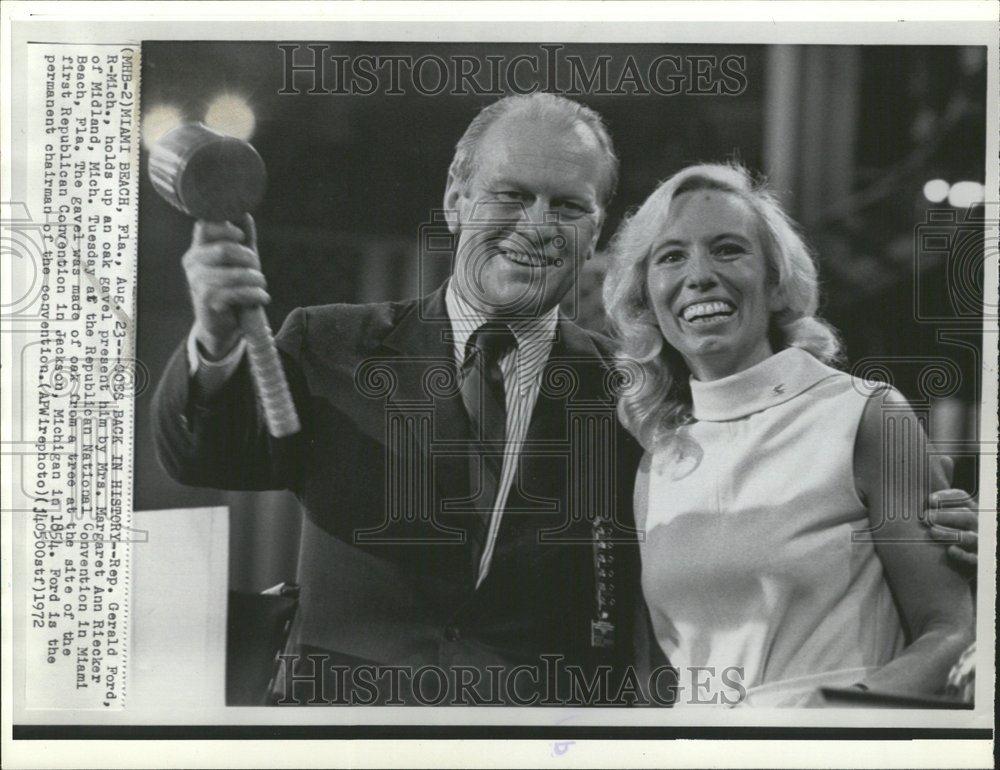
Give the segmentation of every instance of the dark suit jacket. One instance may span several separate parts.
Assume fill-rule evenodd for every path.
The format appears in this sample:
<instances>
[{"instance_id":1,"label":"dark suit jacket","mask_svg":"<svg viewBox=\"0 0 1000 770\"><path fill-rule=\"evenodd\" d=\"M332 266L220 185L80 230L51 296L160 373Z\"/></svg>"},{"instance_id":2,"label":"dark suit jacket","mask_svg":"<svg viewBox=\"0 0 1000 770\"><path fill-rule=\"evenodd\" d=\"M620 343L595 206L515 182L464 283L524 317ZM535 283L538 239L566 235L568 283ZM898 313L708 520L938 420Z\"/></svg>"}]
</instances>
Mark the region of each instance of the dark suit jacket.
<instances>
[{"instance_id":1,"label":"dark suit jacket","mask_svg":"<svg viewBox=\"0 0 1000 770\"><path fill-rule=\"evenodd\" d=\"M474 560L465 533L475 489L469 473L469 424L460 397L443 289L426 298L407 302L313 307L295 310L276 338L303 426L301 434L276 441L263 426L245 361L223 391L207 399L190 379L184 345L176 350L154 399L157 449L165 469L182 484L241 490L292 489L307 513L300 557L301 603L290 646L292 651L329 653L333 662L452 666L539 665L542 655L554 655L589 675L605 664L619 673L631 654L633 603L640 595L631 505L639 448L616 422L604 341L565 320L560 320L488 576L476 590ZM616 634L612 646L595 645L593 633L600 590ZM615 541L609 562L597 563L610 552L594 546L593 514L612 519L604 539Z\"/></svg>"}]
</instances>

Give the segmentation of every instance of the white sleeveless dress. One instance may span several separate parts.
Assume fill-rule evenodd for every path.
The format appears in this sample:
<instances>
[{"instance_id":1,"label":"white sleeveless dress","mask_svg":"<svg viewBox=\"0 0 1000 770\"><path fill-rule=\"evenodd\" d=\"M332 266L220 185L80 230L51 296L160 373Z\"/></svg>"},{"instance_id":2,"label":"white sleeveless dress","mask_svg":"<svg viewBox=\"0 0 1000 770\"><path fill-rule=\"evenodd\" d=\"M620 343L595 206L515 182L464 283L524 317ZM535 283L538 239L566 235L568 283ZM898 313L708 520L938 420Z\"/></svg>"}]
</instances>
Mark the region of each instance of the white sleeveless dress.
<instances>
[{"instance_id":1,"label":"white sleeveless dress","mask_svg":"<svg viewBox=\"0 0 1000 770\"><path fill-rule=\"evenodd\" d=\"M872 543L851 536L869 527L868 512L856 492L853 468L854 442L870 388L860 381L827 366L800 349L789 348L738 374L712 382L691 381L695 422L681 428L672 442L646 455L637 483L636 518L641 532L642 585L657 642L680 674L679 707L701 702L723 705L802 706L820 686L849 686L895 657L905 644L901 621Z\"/></svg>"}]
</instances>

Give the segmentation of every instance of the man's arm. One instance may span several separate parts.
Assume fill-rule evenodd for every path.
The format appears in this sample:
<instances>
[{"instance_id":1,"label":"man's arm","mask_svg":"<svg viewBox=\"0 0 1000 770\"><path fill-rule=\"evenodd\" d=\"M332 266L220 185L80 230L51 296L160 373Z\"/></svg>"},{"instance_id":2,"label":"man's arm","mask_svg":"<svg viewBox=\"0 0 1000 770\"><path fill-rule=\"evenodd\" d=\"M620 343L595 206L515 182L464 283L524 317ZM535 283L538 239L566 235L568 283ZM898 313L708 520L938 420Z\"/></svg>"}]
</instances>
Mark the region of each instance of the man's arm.
<instances>
[{"instance_id":1,"label":"man's arm","mask_svg":"<svg viewBox=\"0 0 1000 770\"><path fill-rule=\"evenodd\" d=\"M188 364L190 376L197 379L199 386L203 392L211 394L219 391L236 371L246 351L246 342L242 338L234 348L221 359L215 360L208 358L197 341L196 331L193 327L188 336L186 347Z\"/></svg>"},{"instance_id":2,"label":"man's arm","mask_svg":"<svg viewBox=\"0 0 1000 770\"><path fill-rule=\"evenodd\" d=\"M259 267L253 221L247 216L244 232L229 223L196 223L192 243L183 260L196 321L187 341L176 350L155 393L153 404L154 433L160 460L169 474L183 484L230 489L268 489L292 487L299 464L294 460L299 437L277 440L270 437L260 413L239 331L239 314L243 308L265 304L270 300ZM285 353L283 361L293 394L302 392L301 377L291 355L302 348L304 333L303 314L298 310L290 316L279 335L279 346Z\"/></svg>"},{"instance_id":3,"label":"man's arm","mask_svg":"<svg viewBox=\"0 0 1000 770\"><path fill-rule=\"evenodd\" d=\"M299 435L277 440L270 436L260 411L246 357L238 358L230 375L210 391L202 383L203 371L192 376L186 341L175 352L157 388L153 402L154 437L160 462L171 477L183 484L224 489L256 490L295 488L300 464L297 460L301 439ZM304 313L297 309L287 319L278 337L284 368L300 412L307 401L301 397L304 386L295 360L287 351L299 349L304 333Z\"/></svg>"}]
</instances>

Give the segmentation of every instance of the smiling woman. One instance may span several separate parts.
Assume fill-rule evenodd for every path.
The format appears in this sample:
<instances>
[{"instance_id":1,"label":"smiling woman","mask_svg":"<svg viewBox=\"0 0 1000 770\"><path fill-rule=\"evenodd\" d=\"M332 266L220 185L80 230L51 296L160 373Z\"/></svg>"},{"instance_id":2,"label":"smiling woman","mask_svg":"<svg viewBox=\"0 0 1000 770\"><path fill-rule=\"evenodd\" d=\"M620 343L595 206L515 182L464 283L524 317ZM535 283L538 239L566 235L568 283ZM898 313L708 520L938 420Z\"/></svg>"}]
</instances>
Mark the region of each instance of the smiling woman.
<instances>
[{"instance_id":1,"label":"smiling woman","mask_svg":"<svg viewBox=\"0 0 1000 770\"><path fill-rule=\"evenodd\" d=\"M660 185L618 231L612 244L613 264L605 281L604 300L620 341L622 356L643 365L646 387L622 396L619 411L623 423L647 445L661 429L670 430L688 418L690 399L688 381L692 366L720 366L722 371L740 369L739 361L759 360L762 350L746 351L748 338L772 351L799 346L827 364L838 362L842 348L833 328L815 315L819 302L817 268L803 240L772 194L762 185L756 185L745 167L708 164L685 168ZM697 304L714 300L729 305L716 319ZM665 291L683 295L670 307ZM689 349L705 351L693 359L683 354Z\"/></svg>"},{"instance_id":2,"label":"smiling woman","mask_svg":"<svg viewBox=\"0 0 1000 770\"><path fill-rule=\"evenodd\" d=\"M635 517L641 532L642 586L656 642L678 671L738 670L740 685L681 681L677 705L822 706L820 688L856 685L895 694L932 694L944 688L947 672L971 637L971 594L918 517L928 493L920 470L929 467L919 422L900 395L890 389L877 389L827 365L840 353L836 334L815 315L818 302L817 269L796 230L772 196L742 168L713 165L688 168L671 178L652 194L616 237L605 292L609 313L619 332L623 356L637 362L647 375L644 385L621 400L620 416L648 450L636 479ZM932 474L932 488L946 486L942 473ZM885 432L884 416L890 415L897 430Z\"/></svg>"},{"instance_id":3,"label":"smiling woman","mask_svg":"<svg viewBox=\"0 0 1000 770\"><path fill-rule=\"evenodd\" d=\"M648 261L648 299L667 342L682 355L698 379L715 379L737 372L763 360L773 353L767 334L771 314L781 309L778 286L768 278L768 266L757 230L755 213L745 201L730 192L706 189L676 194L661 235Z\"/></svg>"}]
</instances>

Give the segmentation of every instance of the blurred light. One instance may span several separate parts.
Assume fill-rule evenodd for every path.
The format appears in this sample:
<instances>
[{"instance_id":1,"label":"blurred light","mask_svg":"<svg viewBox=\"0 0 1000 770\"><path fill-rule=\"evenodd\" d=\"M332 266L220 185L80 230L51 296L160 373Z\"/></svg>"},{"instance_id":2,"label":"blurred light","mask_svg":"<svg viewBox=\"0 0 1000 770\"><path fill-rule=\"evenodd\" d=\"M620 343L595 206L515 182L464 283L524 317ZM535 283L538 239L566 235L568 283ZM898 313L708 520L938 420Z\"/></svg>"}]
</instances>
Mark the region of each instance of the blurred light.
<instances>
[{"instance_id":1,"label":"blurred light","mask_svg":"<svg viewBox=\"0 0 1000 770\"><path fill-rule=\"evenodd\" d=\"M959 62L964 74L969 75L973 75L985 69L987 61L987 50L985 46L981 47L971 47L959 48L960 54Z\"/></svg>"},{"instance_id":2,"label":"blurred light","mask_svg":"<svg viewBox=\"0 0 1000 770\"><path fill-rule=\"evenodd\" d=\"M204 121L206 125L220 132L240 139L247 140L251 137L254 131L256 122L253 112L245 100L238 96L230 94L224 94L215 99L209 106Z\"/></svg>"},{"instance_id":3,"label":"blurred light","mask_svg":"<svg viewBox=\"0 0 1000 770\"><path fill-rule=\"evenodd\" d=\"M924 196L930 203L941 203L947 198L950 190L950 185L944 179L933 179L924 184L923 191Z\"/></svg>"},{"instance_id":4,"label":"blurred light","mask_svg":"<svg viewBox=\"0 0 1000 770\"><path fill-rule=\"evenodd\" d=\"M968 208L984 201L985 195L985 189L983 184L971 181L958 182L951 186L948 196L948 201L951 206L958 208Z\"/></svg>"},{"instance_id":5,"label":"blurred light","mask_svg":"<svg viewBox=\"0 0 1000 770\"><path fill-rule=\"evenodd\" d=\"M931 108L922 108L916 115L910 128L910 133L915 142L920 142L928 140L936 127L938 120L937 114Z\"/></svg>"},{"instance_id":6,"label":"blurred light","mask_svg":"<svg viewBox=\"0 0 1000 770\"><path fill-rule=\"evenodd\" d=\"M142 142L148 149L158 141L161 137L172 129L184 122L184 117L179 109L171 105L158 105L149 109L142 117Z\"/></svg>"}]
</instances>

